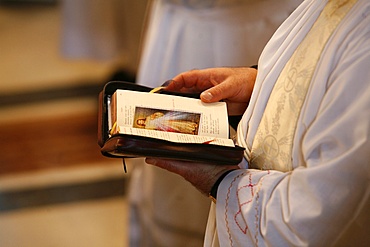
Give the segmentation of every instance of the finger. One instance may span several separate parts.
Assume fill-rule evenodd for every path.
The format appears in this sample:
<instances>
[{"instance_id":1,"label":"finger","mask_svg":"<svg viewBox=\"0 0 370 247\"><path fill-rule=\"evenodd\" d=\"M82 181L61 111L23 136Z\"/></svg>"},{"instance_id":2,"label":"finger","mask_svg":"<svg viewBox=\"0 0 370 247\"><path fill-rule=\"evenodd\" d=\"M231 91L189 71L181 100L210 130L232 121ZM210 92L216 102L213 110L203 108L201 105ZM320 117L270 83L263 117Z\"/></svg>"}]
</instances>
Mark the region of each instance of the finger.
<instances>
[{"instance_id":1,"label":"finger","mask_svg":"<svg viewBox=\"0 0 370 247\"><path fill-rule=\"evenodd\" d=\"M191 91L195 91L199 92L209 88L213 86L211 82L210 81L210 77L209 70L193 70L185 72L184 72L174 77L171 82L167 87L166 89L172 91L179 91L184 88L189 89L194 89Z\"/></svg>"},{"instance_id":2,"label":"finger","mask_svg":"<svg viewBox=\"0 0 370 247\"><path fill-rule=\"evenodd\" d=\"M145 161L147 164L156 165L157 161L157 159L151 158L146 158Z\"/></svg>"},{"instance_id":3,"label":"finger","mask_svg":"<svg viewBox=\"0 0 370 247\"><path fill-rule=\"evenodd\" d=\"M200 96L202 101L208 103L213 102L217 102L221 100L228 99L234 97L239 94L240 90L240 86L239 88L238 85L233 85L237 83L235 83L231 80L225 80L224 83L221 83L214 86L202 92Z\"/></svg>"},{"instance_id":4,"label":"finger","mask_svg":"<svg viewBox=\"0 0 370 247\"><path fill-rule=\"evenodd\" d=\"M201 94L201 99L205 102L215 102L226 99L232 102L244 103L248 103L254 86L255 79L257 74L255 69L245 68L234 69L234 76L229 76L222 78L222 75L214 80L210 80L215 86L205 91ZM217 83L221 81L223 83Z\"/></svg>"}]
</instances>

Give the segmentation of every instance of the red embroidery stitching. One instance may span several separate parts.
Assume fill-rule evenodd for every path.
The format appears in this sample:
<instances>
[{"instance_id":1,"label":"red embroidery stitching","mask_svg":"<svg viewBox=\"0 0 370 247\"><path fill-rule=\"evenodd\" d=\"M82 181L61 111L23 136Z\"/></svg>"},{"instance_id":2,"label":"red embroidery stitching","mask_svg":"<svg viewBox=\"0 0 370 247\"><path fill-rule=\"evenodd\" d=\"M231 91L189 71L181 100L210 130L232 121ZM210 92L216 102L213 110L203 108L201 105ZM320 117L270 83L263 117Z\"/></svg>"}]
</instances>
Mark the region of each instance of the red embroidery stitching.
<instances>
[{"instance_id":1,"label":"red embroidery stitching","mask_svg":"<svg viewBox=\"0 0 370 247\"><path fill-rule=\"evenodd\" d=\"M253 184L252 179L252 174L248 170L247 172L240 174L233 179L228 189L226 198L225 209L225 214L224 214L226 225L228 236L229 236L230 246L233 246L233 242L228 219L227 214L228 216L228 208L231 191L237 179L248 174L249 178L248 184L243 186L239 187L236 192L236 198L239 200L239 196L242 191L249 188L250 192L251 198L243 202L240 201L238 202L239 206L239 209L233 217L234 221L242 233L246 234L248 230L248 225L244 218L242 214L242 208L247 205L251 203L255 200L255 233L254 235L256 243L258 247L259 212L259 206L260 208L259 199L259 192L262 186L262 183L264 179L264 175L257 183ZM267 170L267 175L271 173Z\"/></svg>"},{"instance_id":2,"label":"red embroidery stitching","mask_svg":"<svg viewBox=\"0 0 370 247\"><path fill-rule=\"evenodd\" d=\"M232 240L229 226L228 217L227 218L228 212L228 207L231 190L236 180L240 177L245 175L247 173L242 173L235 177L234 178L231 183L228 189L226 197L225 209L225 213L224 215L227 231L229 237L230 245L231 246L233 246L233 240Z\"/></svg>"},{"instance_id":3,"label":"red embroidery stitching","mask_svg":"<svg viewBox=\"0 0 370 247\"><path fill-rule=\"evenodd\" d=\"M254 187L257 185L252 183L252 175L250 172L249 177L249 184L246 185L239 188L238 187L237 194L237 198L240 198L239 195L242 189L250 188L251 199L250 197L250 199L245 201L246 202L239 202L239 209L235 215L234 216L234 220L239 229L241 230L243 234L246 234L248 227L247 223L244 219L242 215L242 208L253 201L254 195ZM238 217L240 218L238 221Z\"/></svg>"}]
</instances>

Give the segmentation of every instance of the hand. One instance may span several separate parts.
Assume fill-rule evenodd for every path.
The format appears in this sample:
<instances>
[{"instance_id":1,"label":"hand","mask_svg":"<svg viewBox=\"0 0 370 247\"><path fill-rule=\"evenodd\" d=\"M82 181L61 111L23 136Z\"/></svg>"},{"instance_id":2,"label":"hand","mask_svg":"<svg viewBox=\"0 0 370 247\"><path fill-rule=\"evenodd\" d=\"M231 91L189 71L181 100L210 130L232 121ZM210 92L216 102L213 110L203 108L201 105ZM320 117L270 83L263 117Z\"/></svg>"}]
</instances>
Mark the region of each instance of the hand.
<instances>
[{"instance_id":1,"label":"hand","mask_svg":"<svg viewBox=\"0 0 370 247\"><path fill-rule=\"evenodd\" d=\"M180 161L160 159L150 158L146 158L146 163L162 168L174 173L178 174L184 178L200 191L204 194L208 196L209 192L210 192L212 187L220 176L226 171L235 169L239 169L239 167L235 165L220 165L201 163L197 163Z\"/></svg>"},{"instance_id":2,"label":"hand","mask_svg":"<svg viewBox=\"0 0 370 247\"><path fill-rule=\"evenodd\" d=\"M228 111L229 115L242 115L247 108L254 85L257 74L257 70L253 68L211 68L213 69L193 70L182 73L173 78L171 82L167 86L166 90L172 91L191 92L201 92L201 100L208 103L223 100L227 103Z\"/></svg>"}]
</instances>

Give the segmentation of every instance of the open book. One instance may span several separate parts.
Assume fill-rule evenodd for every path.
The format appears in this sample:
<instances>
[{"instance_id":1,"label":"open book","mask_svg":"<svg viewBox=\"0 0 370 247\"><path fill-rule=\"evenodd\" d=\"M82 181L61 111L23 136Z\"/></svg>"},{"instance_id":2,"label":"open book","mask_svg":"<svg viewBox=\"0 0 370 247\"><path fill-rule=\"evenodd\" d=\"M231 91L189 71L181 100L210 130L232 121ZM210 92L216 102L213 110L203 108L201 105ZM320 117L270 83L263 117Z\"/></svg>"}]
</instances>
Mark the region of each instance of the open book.
<instances>
[{"instance_id":1,"label":"open book","mask_svg":"<svg viewBox=\"0 0 370 247\"><path fill-rule=\"evenodd\" d=\"M100 96L99 141L103 155L111 157L153 157L225 164L238 164L243 156L243 148L234 145L233 140L229 139L229 129L226 102L205 103L191 95L182 94L180 96L170 92L151 93L149 88L126 82L111 82L106 85Z\"/></svg>"},{"instance_id":2,"label":"open book","mask_svg":"<svg viewBox=\"0 0 370 247\"><path fill-rule=\"evenodd\" d=\"M138 92L129 90L124 90L118 89L112 96L110 104L110 118L109 122L110 130L110 135L121 134L134 135L161 139L174 142L183 143L205 143L215 145L221 145L234 147L234 142L228 138L229 134L229 129L226 104L225 102L210 103L206 104L197 99L162 94Z\"/></svg>"}]
</instances>

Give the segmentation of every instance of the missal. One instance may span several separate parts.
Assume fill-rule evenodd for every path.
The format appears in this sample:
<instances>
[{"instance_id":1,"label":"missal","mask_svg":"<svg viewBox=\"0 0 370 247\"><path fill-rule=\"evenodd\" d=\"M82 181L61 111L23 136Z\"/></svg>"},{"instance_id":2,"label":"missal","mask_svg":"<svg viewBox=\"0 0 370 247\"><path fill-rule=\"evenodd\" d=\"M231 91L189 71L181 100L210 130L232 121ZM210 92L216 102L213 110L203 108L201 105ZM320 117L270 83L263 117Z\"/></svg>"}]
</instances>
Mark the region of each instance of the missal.
<instances>
[{"instance_id":1,"label":"missal","mask_svg":"<svg viewBox=\"0 0 370 247\"><path fill-rule=\"evenodd\" d=\"M166 159L172 159L195 162L202 162L218 164L239 164L244 154L244 148L235 145L233 140L229 138L229 126L226 102L204 103L199 98L199 94L193 94L170 92L163 89L153 93L153 89L132 83L114 81L106 84L99 95L98 144L100 145L102 154L108 157L117 158L150 157L156 157Z\"/></svg>"},{"instance_id":2,"label":"missal","mask_svg":"<svg viewBox=\"0 0 370 247\"><path fill-rule=\"evenodd\" d=\"M226 102L207 103L203 103L200 99L196 99L163 94L139 92L127 90L118 89L112 96L110 103L110 119L109 123L110 135L120 134L124 134L141 136L155 138L182 143L204 143L216 145L234 146L234 142L228 138L229 132Z\"/></svg>"}]
</instances>

